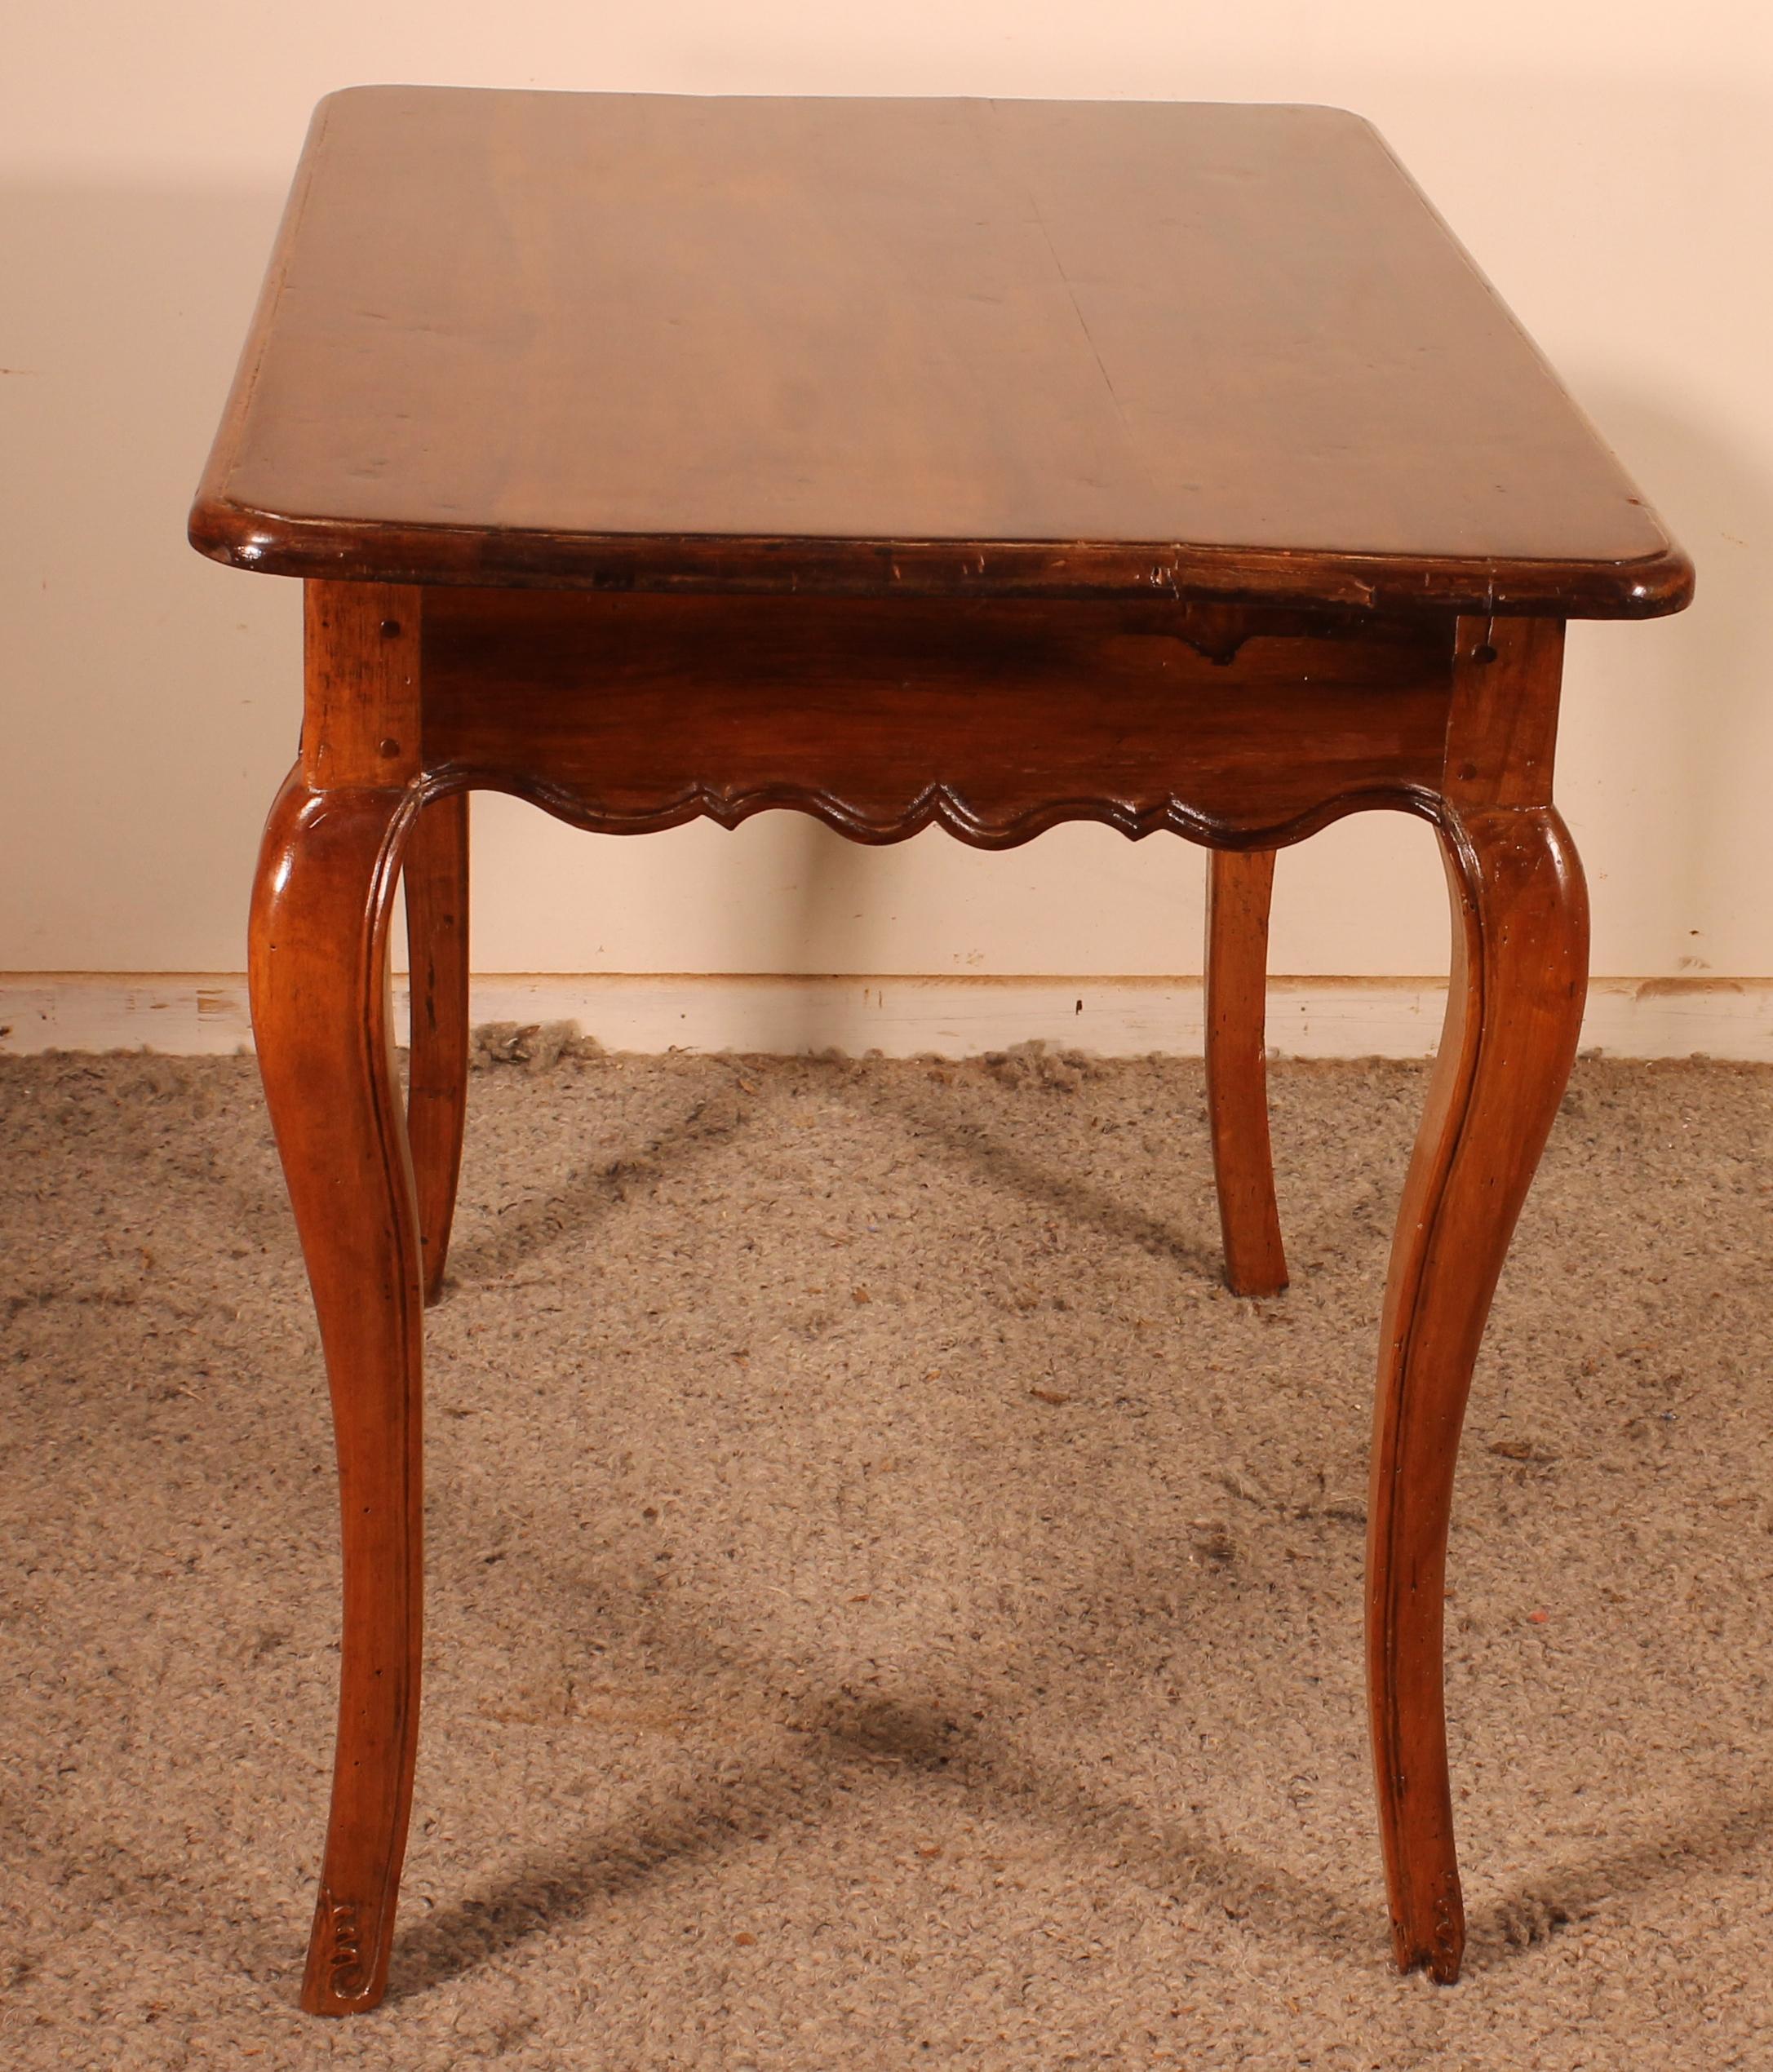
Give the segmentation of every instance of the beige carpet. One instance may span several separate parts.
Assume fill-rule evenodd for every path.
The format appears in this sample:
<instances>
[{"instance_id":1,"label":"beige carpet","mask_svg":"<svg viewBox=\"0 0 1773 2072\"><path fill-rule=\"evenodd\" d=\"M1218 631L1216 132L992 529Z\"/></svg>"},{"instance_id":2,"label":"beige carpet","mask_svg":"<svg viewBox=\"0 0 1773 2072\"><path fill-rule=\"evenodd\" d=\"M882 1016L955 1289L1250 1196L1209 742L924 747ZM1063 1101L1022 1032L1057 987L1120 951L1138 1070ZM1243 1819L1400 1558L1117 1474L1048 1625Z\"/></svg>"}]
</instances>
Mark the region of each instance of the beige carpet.
<instances>
[{"instance_id":1,"label":"beige carpet","mask_svg":"<svg viewBox=\"0 0 1773 2072\"><path fill-rule=\"evenodd\" d=\"M1450 1991L1389 1971L1360 1703L1359 1578L1370 1366L1390 1223L1423 1082L1410 1067L1283 1068L1274 1105L1293 1291L1252 1306L1219 1286L1198 1065L583 1059L477 1074L452 1286L431 1328L431 1657L416 1813L389 2002L373 2017L326 2026L295 2010L330 1760L336 1583L330 1439L306 1292L250 1062L62 1057L0 1065L0 1564L6 1569L0 1824L0 2062L9 2067L778 2068L1709 2068L1773 2065L1772 1078L1724 1066L1580 1065L1500 1297L1468 1428L1454 1546L1450 1686L1472 1940L1466 1981Z\"/></svg>"}]
</instances>

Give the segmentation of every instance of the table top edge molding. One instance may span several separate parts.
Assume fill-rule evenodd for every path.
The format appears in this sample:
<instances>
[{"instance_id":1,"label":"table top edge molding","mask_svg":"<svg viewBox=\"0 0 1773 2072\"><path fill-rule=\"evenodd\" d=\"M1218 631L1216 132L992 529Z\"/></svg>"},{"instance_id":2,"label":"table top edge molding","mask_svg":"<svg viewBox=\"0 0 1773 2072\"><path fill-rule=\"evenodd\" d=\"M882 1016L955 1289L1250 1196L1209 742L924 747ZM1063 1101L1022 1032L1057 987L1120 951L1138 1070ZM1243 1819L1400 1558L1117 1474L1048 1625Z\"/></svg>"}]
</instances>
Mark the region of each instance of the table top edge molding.
<instances>
[{"instance_id":1,"label":"table top edge molding","mask_svg":"<svg viewBox=\"0 0 1773 2072\"><path fill-rule=\"evenodd\" d=\"M563 533L524 529L365 523L266 511L236 503L206 479L189 514L188 539L196 550L225 566L300 578L432 585L843 595L1195 598L1261 605L1442 611L1632 621L1682 610L1693 596L1694 566L1678 545L1628 560L1580 563L1524 558L1488 560L1166 542Z\"/></svg>"}]
</instances>

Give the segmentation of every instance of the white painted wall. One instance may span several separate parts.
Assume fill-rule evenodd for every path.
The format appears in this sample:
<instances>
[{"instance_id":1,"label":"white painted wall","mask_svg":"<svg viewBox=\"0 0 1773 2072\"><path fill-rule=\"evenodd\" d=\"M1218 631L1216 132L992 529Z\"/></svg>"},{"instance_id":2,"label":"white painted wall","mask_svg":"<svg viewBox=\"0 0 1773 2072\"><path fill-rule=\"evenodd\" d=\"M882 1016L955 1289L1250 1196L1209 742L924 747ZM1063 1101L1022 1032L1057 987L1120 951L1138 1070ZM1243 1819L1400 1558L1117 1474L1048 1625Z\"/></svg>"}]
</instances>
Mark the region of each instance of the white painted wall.
<instances>
[{"instance_id":1,"label":"white painted wall","mask_svg":"<svg viewBox=\"0 0 1773 2072\"><path fill-rule=\"evenodd\" d=\"M1500 0L1477 11L1402 0L941 0L870 9L814 0L508 0L499 8L407 0L221 10L184 0L69 0L11 11L0 54L0 972L237 972L247 881L263 811L292 752L299 696L295 586L219 569L185 548L182 527L312 103L333 86L378 80L667 91L1272 99L1340 102L1374 117L1541 343L1697 560L1700 600L1684 619L1572 632L1561 791L1593 883L1596 972L1624 977L1773 974L1773 613L1760 609L1773 558L1773 18L1760 0ZM476 801L476 967L488 972L1159 975L1199 971L1200 860L1179 843L1073 828L1004 857L975 857L933 834L893 851L862 852L790 817L623 842L586 839L506 801ZM1416 974L1445 968L1444 897L1425 830L1381 817L1345 824L1282 860L1273 965L1286 973Z\"/></svg>"}]
</instances>

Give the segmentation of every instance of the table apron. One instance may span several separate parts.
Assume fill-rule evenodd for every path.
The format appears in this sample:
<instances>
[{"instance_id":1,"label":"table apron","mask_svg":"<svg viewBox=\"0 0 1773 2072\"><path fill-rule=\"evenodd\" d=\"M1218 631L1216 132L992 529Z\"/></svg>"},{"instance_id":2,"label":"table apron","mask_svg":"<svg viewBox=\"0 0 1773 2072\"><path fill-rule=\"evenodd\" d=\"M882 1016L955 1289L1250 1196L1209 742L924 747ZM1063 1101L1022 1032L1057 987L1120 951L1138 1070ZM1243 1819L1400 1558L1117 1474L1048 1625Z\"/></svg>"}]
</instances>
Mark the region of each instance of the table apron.
<instances>
[{"instance_id":1,"label":"table apron","mask_svg":"<svg viewBox=\"0 0 1773 2072\"><path fill-rule=\"evenodd\" d=\"M1184 604L717 598L432 589L423 592L419 675L425 789L493 788L519 794L575 824L604 832L646 832L704 816L729 826L767 808L799 808L863 843L893 843L935 822L979 848L1011 847L1066 819L1101 821L1135 838L1163 829L1232 847L1292 841L1345 812L1377 804L1421 811L1442 784L1453 688L1456 622L1451 615L1283 613Z\"/></svg>"}]
</instances>

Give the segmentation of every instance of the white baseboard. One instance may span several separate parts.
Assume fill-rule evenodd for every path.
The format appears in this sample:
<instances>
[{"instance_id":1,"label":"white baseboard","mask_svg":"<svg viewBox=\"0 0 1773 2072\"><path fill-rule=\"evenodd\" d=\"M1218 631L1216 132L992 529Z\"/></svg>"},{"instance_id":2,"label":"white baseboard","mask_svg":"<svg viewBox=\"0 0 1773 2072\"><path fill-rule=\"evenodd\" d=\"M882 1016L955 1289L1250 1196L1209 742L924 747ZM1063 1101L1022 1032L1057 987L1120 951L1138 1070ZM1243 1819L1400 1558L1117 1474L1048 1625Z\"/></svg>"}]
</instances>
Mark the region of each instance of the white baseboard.
<instances>
[{"instance_id":1,"label":"white baseboard","mask_svg":"<svg viewBox=\"0 0 1773 2072\"><path fill-rule=\"evenodd\" d=\"M1105 1055L1199 1054L1203 1038L1199 978L1107 978L494 974L475 979L472 1008L476 1022L574 1022L609 1049L654 1053L671 1049L798 1053L836 1047L849 1053L971 1055L1035 1039ZM0 1053L147 1048L172 1054L227 1054L251 1047L244 981L237 975L0 974ZM1708 1056L1773 1062L1773 980L1611 980L1592 983L1584 1034L1585 1047L1629 1058ZM1429 1056L1438 1038L1445 983L1421 978L1281 977L1271 981L1268 1021L1270 1047L1282 1055L1315 1058ZM405 1032L405 988L397 984L397 1012Z\"/></svg>"}]
</instances>

